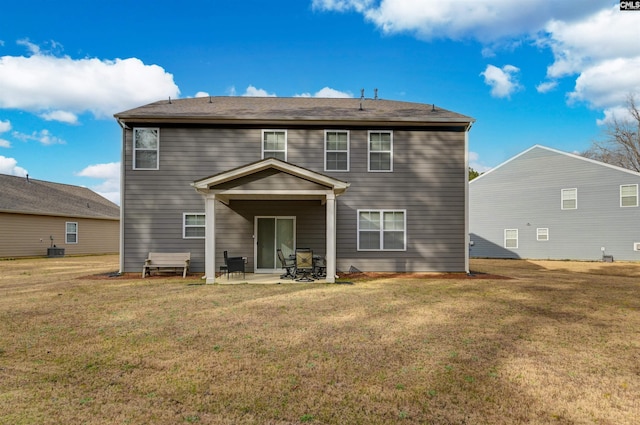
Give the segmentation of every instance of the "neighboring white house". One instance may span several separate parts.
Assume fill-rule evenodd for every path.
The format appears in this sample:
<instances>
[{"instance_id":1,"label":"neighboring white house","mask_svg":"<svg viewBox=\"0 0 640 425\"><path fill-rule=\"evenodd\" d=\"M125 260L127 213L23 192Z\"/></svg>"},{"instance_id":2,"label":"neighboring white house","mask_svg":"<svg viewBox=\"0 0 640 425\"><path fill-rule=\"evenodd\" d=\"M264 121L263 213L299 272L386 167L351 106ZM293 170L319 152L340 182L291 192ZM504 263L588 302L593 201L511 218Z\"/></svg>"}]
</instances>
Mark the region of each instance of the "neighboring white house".
<instances>
[{"instance_id":1,"label":"neighboring white house","mask_svg":"<svg viewBox=\"0 0 640 425\"><path fill-rule=\"evenodd\" d=\"M601 260L604 254L617 260L640 260L640 212L638 190L640 183L639 173L543 146L536 145L471 181L469 185L470 199L470 253L472 257L546 259Z\"/></svg>"}]
</instances>

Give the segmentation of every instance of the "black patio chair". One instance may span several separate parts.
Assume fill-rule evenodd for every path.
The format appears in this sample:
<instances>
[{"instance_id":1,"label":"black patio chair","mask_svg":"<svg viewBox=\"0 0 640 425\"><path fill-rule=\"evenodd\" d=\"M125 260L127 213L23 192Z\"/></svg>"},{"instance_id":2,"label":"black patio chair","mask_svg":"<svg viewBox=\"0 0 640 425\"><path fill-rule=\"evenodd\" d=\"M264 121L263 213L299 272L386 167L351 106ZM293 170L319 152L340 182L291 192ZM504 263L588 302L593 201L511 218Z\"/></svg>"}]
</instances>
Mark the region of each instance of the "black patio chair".
<instances>
[{"instance_id":1,"label":"black patio chair","mask_svg":"<svg viewBox=\"0 0 640 425\"><path fill-rule=\"evenodd\" d=\"M226 269L227 279L229 279L230 273L238 272L242 272L244 279L245 277L245 265L243 257L229 257L227 252L225 249L224 254L225 267L221 266L221 272L223 269L223 267Z\"/></svg>"},{"instance_id":2,"label":"black patio chair","mask_svg":"<svg viewBox=\"0 0 640 425\"><path fill-rule=\"evenodd\" d=\"M300 249L296 249L296 277L299 273L303 275L295 281L306 282L311 282L315 281L308 276L313 272L313 254L311 250L307 248L302 248Z\"/></svg>"},{"instance_id":3,"label":"black patio chair","mask_svg":"<svg viewBox=\"0 0 640 425\"><path fill-rule=\"evenodd\" d=\"M295 272L296 264L295 259L287 258L284 255L281 249L277 249L277 255L283 269L285 269L285 273L280 276L280 278L285 279L295 279Z\"/></svg>"},{"instance_id":4,"label":"black patio chair","mask_svg":"<svg viewBox=\"0 0 640 425\"><path fill-rule=\"evenodd\" d=\"M314 256L313 259L313 271L312 276L317 279L327 278L326 277L326 260L324 257L318 256Z\"/></svg>"}]
</instances>

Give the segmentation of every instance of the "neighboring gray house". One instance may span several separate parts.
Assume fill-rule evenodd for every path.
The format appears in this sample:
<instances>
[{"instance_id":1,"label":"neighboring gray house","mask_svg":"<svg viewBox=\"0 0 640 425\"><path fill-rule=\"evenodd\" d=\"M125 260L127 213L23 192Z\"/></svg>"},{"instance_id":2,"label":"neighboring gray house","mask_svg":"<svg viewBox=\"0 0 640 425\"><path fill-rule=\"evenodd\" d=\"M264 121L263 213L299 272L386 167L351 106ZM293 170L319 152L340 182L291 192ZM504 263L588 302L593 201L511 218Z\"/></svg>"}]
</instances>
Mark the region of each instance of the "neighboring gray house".
<instances>
[{"instance_id":1,"label":"neighboring gray house","mask_svg":"<svg viewBox=\"0 0 640 425\"><path fill-rule=\"evenodd\" d=\"M73 255L117 253L119 248L120 209L117 205L87 188L20 177L0 174L0 258L19 257L46 256L53 244L66 255Z\"/></svg>"},{"instance_id":2,"label":"neighboring gray house","mask_svg":"<svg viewBox=\"0 0 640 425\"><path fill-rule=\"evenodd\" d=\"M640 183L640 174L632 171L542 146L536 145L470 182L470 251L472 257L547 259L601 260L605 254L620 260L640 260L640 212L638 190Z\"/></svg>"},{"instance_id":3,"label":"neighboring gray house","mask_svg":"<svg viewBox=\"0 0 640 425\"><path fill-rule=\"evenodd\" d=\"M280 272L275 249L290 253L297 247L307 247L326 258L328 281L333 281L336 272L353 270L415 272L468 270L467 181L467 136L473 119L432 105L375 99L208 97L157 102L114 115L123 129L121 271L139 271L149 251L191 251L191 271L205 271L207 282L213 282L226 250L232 256L248 257L248 272Z\"/></svg>"}]
</instances>

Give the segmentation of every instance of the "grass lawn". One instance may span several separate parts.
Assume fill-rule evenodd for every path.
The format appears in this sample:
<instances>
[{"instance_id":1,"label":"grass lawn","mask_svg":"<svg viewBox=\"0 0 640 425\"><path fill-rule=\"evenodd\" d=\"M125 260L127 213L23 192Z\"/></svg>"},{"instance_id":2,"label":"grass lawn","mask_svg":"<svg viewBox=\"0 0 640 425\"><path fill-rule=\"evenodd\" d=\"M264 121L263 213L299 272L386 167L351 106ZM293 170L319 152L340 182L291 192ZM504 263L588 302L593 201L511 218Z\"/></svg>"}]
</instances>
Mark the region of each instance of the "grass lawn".
<instances>
[{"instance_id":1,"label":"grass lawn","mask_svg":"<svg viewBox=\"0 0 640 425\"><path fill-rule=\"evenodd\" d=\"M117 256L0 260L0 424L410 424L636 424L640 417L640 264L502 260L471 260L476 276L379 276L347 284L203 285L199 277L167 277L140 279L137 274L123 277L96 276L117 270Z\"/></svg>"}]
</instances>

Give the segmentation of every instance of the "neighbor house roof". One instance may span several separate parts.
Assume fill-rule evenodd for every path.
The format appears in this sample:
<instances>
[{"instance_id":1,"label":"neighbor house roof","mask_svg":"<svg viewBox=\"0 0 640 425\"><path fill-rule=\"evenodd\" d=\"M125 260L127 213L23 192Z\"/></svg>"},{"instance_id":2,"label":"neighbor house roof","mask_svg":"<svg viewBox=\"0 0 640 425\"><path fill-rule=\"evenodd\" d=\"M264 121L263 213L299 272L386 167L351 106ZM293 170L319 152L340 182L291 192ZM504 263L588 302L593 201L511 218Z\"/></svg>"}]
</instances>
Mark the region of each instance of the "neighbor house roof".
<instances>
[{"instance_id":1,"label":"neighbor house roof","mask_svg":"<svg viewBox=\"0 0 640 425\"><path fill-rule=\"evenodd\" d=\"M0 212L84 218L109 219L120 219L120 210L117 205L87 188L64 184L48 182L34 179L0 174Z\"/></svg>"},{"instance_id":2,"label":"neighbor house roof","mask_svg":"<svg viewBox=\"0 0 640 425\"><path fill-rule=\"evenodd\" d=\"M467 116L443 109L435 105L378 99L340 98L321 98L299 97L292 98L270 97L202 97L159 101L113 115L122 123L132 122L145 123L224 123L228 124L252 122L256 124L267 123L272 124L277 123L304 122L321 124L340 122L358 123L362 124L383 123L387 125L416 125L423 126L448 124L468 126L475 120Z\"/></svg>"},{"instance_id":3,"label":"neighbor house roof","mask_svg":"<svg viewBox=\"0 0 640 425\"><path fill-rule=\"evenodd\" d=\"M537 144L518 154L479 176L469 182L469 184L477 183L477 181L481 181L483 177L490 175L504 166L534 150L541 149L556 154L565 156L596 165L597 166L613 169L636 176L640 176L638 172L599 161L589 158L548 147Z\"/></svg>"}]
</instances>

